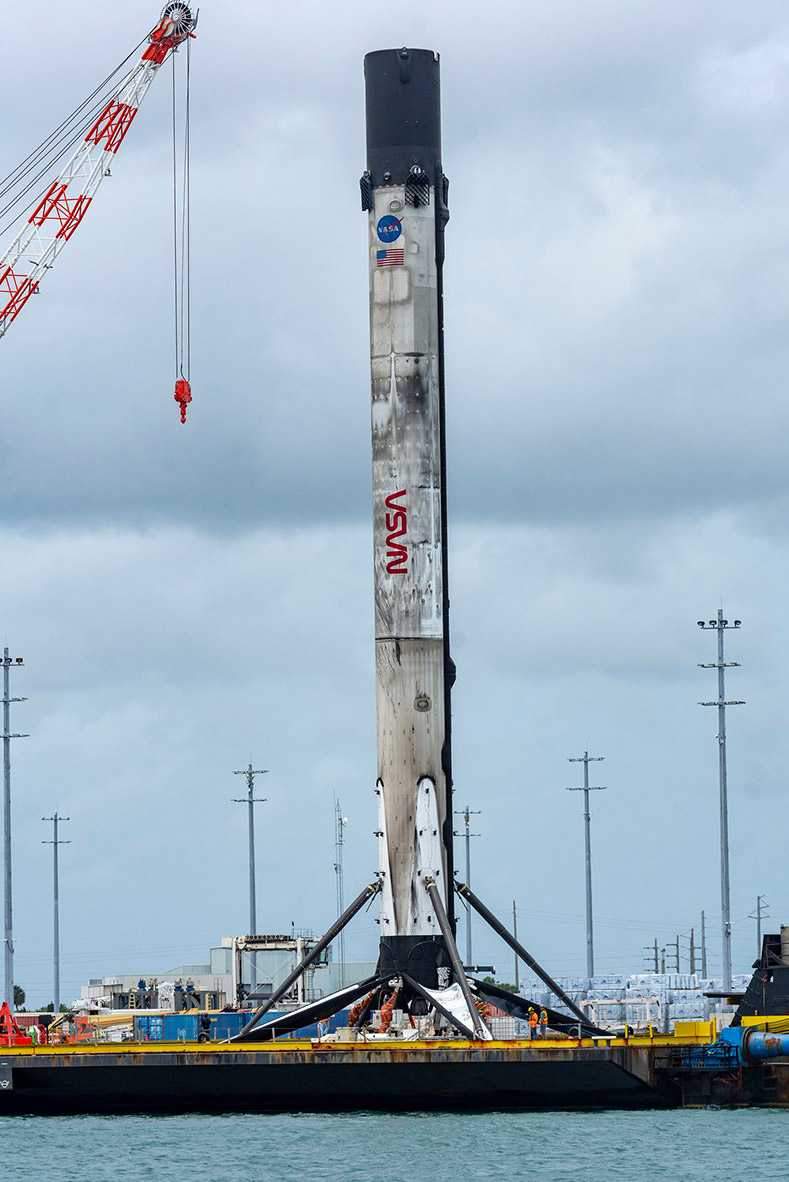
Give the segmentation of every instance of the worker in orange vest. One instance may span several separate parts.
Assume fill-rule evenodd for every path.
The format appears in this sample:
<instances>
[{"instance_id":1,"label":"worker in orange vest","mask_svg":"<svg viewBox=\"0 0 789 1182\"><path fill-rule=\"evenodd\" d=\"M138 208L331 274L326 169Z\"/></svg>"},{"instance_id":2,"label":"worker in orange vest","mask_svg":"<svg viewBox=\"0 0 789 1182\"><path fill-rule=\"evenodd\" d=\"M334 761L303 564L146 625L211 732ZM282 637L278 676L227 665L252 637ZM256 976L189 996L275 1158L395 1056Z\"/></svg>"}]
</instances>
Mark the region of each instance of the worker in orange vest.
<instances>
[{"instance_id":1,"label":"worker in orange vest","mask_svg":"<svg viewBox=\"0 0 789 1182\"><path fill-rule=\"evenodd\" d=\"M539 1019L536 1010L530 1006L528 1013L528 1019L530 1030L530 1039L533 1039L539 1035L537 1031Z\"/></svg>"},{"instance_id":2,"label":"worker in orange vest","mask_svg":"<svg viewBox=\"0 0 789 1182\"><path fill-rule=\"evenodd\" d=\"M544 1039L547 1037L548 1021L548 1016L545 1008L541 1008L539 1016L540 1026L540 1037Z\"/></svg>"}]
</instances>

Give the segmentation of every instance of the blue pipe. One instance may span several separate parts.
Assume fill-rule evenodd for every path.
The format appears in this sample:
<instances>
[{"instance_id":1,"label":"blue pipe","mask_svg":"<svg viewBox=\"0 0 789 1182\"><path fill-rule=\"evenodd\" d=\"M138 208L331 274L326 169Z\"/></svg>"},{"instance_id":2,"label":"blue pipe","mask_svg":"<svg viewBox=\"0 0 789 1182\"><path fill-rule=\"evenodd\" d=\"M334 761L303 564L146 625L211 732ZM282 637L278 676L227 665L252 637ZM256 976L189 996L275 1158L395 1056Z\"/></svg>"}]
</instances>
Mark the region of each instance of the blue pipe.
<instances>
[{"instance_id":1,"label":"blue pipe","mask_svg":"<svg viewBox=\"0 0 789 1182\"><path fill-rule=\"evenodd\" d=\"M743 1065L749 1065L771 1059L785 1057L789 1057L789 1034L777 1034L760 1031L753 1027L730 1026L721 1031L717 1044L713 1044L708 1050L712 1050L714 1046L728 1045L736 1048L738 1061Z\"/></svg>"},{"instance_id":2,"label":"blue pipe","mask_svg":"<svg viewBox=\"0 0 789 1182\"><path fill-rule=\"evenodd\" d=\"M744 1033L741 1046L741 1056L745 1063L759 1062L764 1060L789 1056L789 1034L774 1034L759 1031L753 1028L747 1028Z\"/></svg>"}]
</instances>

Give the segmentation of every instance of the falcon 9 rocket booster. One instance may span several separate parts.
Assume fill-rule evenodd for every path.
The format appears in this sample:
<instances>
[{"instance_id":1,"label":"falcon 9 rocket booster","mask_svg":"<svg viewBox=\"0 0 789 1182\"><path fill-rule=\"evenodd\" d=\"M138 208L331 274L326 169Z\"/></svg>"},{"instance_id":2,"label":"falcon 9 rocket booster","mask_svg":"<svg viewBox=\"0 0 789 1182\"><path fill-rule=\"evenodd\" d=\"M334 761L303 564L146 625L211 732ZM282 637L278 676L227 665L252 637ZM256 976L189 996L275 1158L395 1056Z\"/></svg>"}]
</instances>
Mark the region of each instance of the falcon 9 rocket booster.
<instances>
[{"instance_id":1,"label":"falcon 9 rocket booster","mask_svg":"<svg viewBox=\"0 0 789 1182\"><path fill-rule=\"evenodd\" d=\"M404 1028L390 1026L395 1004L407 1016L409 1038L417 1016L427 1019L421 1033L453 1029L471 1041L490 1041L494 1035L485 1020L486 1007L507 998L508 1012L527 1016L530 1004L467 975L455 941L454 894L460 893L566 1005L571 1017L552 1011L552 1026L597 1032L571 1000L465 884L454 884L452 827L451 692L455 674L449 650L442 275L448 187L441 160L439 58L433 51L404 48L373 52L365 56L367 167L361 179L362 209L367 212L371 350L374 574L377 723L377 770L379 861L377 875L255 1013L233 1041L265 1040L325 1018L354 1003L348 1024L360 1030L375 1008L383 1013L380 1036L405 1037ZM261 1021L353 917L378 894L380 903L380 947L375 975L290 1013Z\"/></svg>"},{"instance_id":2,"label":"falcon 9 rocket booster","mask_svg":"<svg viewBox=\"0 0 789 1182\"><path fill-rule=\"evenodd\" d=\"M434 880L454 928L453 898L450 705L454 668L449 653L446 527L442 280L448 185L441 163L439 59L433 51L402 48L372 52L365 57L367 168L361 180L363 210L368 211L372 406L374 557L379 823L379 875L381 883L381 971L405 972L429 988L441 987L449 980L449 957L426 886L426 879Z\"/></svg>"}]
</instances>

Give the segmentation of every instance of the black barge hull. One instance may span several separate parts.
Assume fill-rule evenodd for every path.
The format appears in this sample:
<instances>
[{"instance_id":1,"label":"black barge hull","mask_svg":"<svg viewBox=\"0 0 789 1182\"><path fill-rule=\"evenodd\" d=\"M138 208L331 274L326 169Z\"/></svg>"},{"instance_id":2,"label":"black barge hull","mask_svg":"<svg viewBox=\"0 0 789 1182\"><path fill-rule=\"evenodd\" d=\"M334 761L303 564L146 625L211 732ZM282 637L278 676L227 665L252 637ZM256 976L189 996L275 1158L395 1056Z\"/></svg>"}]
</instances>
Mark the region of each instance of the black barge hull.
<instances>
[{"instance_id":1,"label":"black barge hull","mask_svg":"<svg viewBox=\"0 0 789 1182\"><path fill-rule=\"evenodd\" d=\"M17 1048L0 1054L0 1115L35 1114L222 1112L275 1112L546 1109L555 1110L633 1109L676 1106L678 1091L656 1079L648 1047L553 1047L514 1043L429 1045L282 1043L253 1047L158 1045L35 1048Z\"/></svg>"}]
</instances>

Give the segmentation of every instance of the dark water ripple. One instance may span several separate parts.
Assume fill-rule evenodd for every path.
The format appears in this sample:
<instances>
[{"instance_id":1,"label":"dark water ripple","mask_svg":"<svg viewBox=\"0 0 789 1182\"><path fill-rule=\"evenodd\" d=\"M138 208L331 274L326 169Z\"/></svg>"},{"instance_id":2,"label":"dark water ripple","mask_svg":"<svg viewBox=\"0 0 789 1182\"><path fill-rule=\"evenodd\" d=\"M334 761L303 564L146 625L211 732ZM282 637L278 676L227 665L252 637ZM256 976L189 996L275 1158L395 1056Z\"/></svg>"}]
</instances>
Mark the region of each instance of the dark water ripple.
<instances>
[{"instance_id":1,"label":"dark water ripple","mask_svg":"<svg viewBox=\"0 0 789 1182\"><path fill-rule=\"evenodd\" d=\"M467 1182L532 1179L544 1182L680 1182L712 1182L716 1179L786 1182L789 1177L789 1112L776 1110L706 1111L624 1113L502 1113L482 1115L416 1114L360 1114L334 1115L0 1118L0 1176L3 1182L203 1182L327 1182Z\"/></svg>"}]
</instances>

